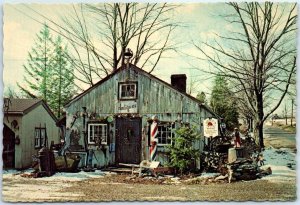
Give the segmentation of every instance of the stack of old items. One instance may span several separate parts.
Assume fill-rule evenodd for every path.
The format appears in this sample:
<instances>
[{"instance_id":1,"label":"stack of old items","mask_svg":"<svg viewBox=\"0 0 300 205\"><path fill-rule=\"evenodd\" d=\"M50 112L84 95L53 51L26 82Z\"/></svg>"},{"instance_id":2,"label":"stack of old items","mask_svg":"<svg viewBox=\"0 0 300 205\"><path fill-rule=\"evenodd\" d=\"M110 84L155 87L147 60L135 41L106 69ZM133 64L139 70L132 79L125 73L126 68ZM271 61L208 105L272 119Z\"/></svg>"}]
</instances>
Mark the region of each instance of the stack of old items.
<instances>
[{"instance_id":1,"label":"stack of old items","mask_svg":"<svg viewBox=\"0 0 300 205\"><path fill-rule=\"evenodd\" d=\"M254 139L254 138L247 136L244 140L242 137L241 141L242 139L242 145L244 148L246 153L248 153L250 155L254 154L254 153L259 151L259 147L256 143Z\"/></svg>"},{"instance_id":2,"label":"stack of old items","mask_svg":"<svg viewBox=\"0 0 300 205\"><path fill-rule=\"evenodd\" d=\"M219 170L227 163L228 157L228 150L233 146L227 141L229 140L224 140L220 137L216 137L210 144L211 144L211 149L207 150L201 154L201 169L209 172L221 171Z\"/></svg>"},{"instance_id":3,"label":"stack of old items","mask_svg":"<svg viewBox=\"0 0 300 205\"><path fill-rule=\"evenodd\" d=\"M78 168L79 163L81 159L79 155L71 153L66 153L66 154L62 156L58 156L57 152L50 147L50 150L46 145L39 150L38 155L39 156L33 156L33 160L34 162L33 166L34 170L32 173L28 174L23 174L20 176L25 177L31 177L35 178L40 177L51 176L57 172L75 172L79 171Z\"/></svg>"},{"instance_id":4,"label":"stack of old items","mask_svg":"<svg viewBox=\"0 0 300 205\"><path fill-rule=\"evenodd\" d=\"M241 148L232 148L228 150L228 159L227 170L229 182L233 179L238 180L253 180L262 177L262 176L271 174L272 172L270 168L268 168L265 170L260 168L258 165L256 158L250 158L248 154L243 147Z\"/></svg>"},{"instance_id":5,"label":"stack of old items","mask_svg":"<svg viewBox=\"0 0 300 205\"><path fill-rule=\"evenodd\" d=\"M227 163L227 155L226 153L210 152L203 152L201 157L202 167L205 171L212 172L219 171L219 170L223 165Z\"/></svg>"},{"instance_id":6,"label":"stack of old items","mask_svg":"<svg viewBox=\"0 0 300 205\"><path fill-rule=\"evenodd\" d=\"M237 180L253 180L258 178L259 174L259 168L257 164L252 162L254 161L251 159L247 159L243 158L235 161L227 165L229 178L231 178L231 177Z\"/></svg>"},{"instance_id":7,"label":"stack of old items","mask_svg":"<svg viewBox=\"0 0 300 205\"><path fill-rule=\"evenodd\" d=\"M78 166L81 159L79 155L74 154L70 153L72 154L67 154L63 156L59 156L55 157L55 159L56 171L63 172L77 172L78 170Z\"/></svg>"},{"instance_id":8,"label":"stack of old items","mask_svg":"<svg viewBox=\"0 0 300 205\"><path fill-rule=\"evenodd\" d=\"M33 166L34 170L32 173L28 174L26 173L20 175L23 177L36 178L38 177L51 176L54 174L56 169L54 156L53 151L48 148L45 146L38 151L38 156L33 156L33 162L34 160Z\"/></svg>"}]
</instances>

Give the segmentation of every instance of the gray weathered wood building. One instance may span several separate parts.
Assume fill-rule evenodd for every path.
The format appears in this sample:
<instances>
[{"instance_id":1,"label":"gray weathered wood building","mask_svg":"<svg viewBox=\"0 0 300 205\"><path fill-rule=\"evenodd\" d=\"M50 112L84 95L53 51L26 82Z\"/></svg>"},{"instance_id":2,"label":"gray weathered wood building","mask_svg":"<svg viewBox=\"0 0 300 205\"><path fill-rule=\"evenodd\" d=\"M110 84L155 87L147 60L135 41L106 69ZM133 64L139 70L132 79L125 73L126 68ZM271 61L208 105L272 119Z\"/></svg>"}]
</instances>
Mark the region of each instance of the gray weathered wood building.
<instances>
[{"instance_id":1,"label":"gray weathered wood building","mask_svg":"<svg viewBox=\"0 0 300 205\"><path fill-rule=\"evenodd\" d=\"M186 75L171 75L171 85L129 63L129 65L122 67L93 86L74 98L65 106L66 112L66 123L67 131L66 143L68 150L82 155L81 166L90 165L101 167L108 165L116 165L119 163L140 163L140 160L149 159L149 138L150 133L149 129L149 121L154 115L158 117L159 121L158 130L158 159L163 165L168 160L164 148L167 144L170 144L173 136L171 129L179 126L183 123L197 126L203 137L203 128L202 123L203 119L214 116L214 113L205 105L185 92L186 82ZM203 145L201 141L197 146L199 149L203 149Z\"/></svg>"}]
</instances>

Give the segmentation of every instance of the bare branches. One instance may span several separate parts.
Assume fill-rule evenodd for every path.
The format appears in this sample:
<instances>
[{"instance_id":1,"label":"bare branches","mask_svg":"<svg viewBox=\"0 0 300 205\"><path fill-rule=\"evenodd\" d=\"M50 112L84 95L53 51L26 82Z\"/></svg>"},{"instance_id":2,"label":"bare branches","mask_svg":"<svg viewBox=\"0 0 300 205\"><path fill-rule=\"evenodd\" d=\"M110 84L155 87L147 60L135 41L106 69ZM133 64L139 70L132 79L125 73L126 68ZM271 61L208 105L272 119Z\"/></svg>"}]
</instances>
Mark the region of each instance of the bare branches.
<instances>
[{"instance_id":1,"label":"bare branches","mask_svg":"<svg viewBox=\"0 0 300 205\"><path fill-rule=\"evenodd\" d=\"M294 83L296 67L296 39L296 21L297 17L296 10L296 4L278 4L270 2L259 3L255 2L249 3L228 3L233 9L234 13L226 17L227 21L235 25L236 31L232 32L230 36L216 35L223 41L222 46L219 42L209 43L202 43L201 46L195 45L209 63L218 70L221 74L230 79L234 89L245 99L241 101L241 107L255 117L259 127L260 142L263 146L262 130L263 122L277 109L288 92L290 85ZM275 93L278 97L278 101L269 104L269 100ZM209 53L205 52L207 49L214 51ZM263 105L268 102L268 106Z\"/></svg>"},{"instance_id":2,"label":"bare branches","mask_svg":"<svg viewBox=\"0 0 300 205\"><path fill-rule=\"evenodd\" d=\"M171 15L165 15L177 7L176 5L162 4L118 3L106 3L104 4L82 4L73 6L73 15L64 18L66 27L61 31L71 39L70 43L74 49L73 56L70 56L70 60L79 74L78 80L83 83L92 85L98 80L104 77L123 65L125 60L124 55L126 47L132 48L134 55L130 62L152 73L162 56L167 52L175 49L175 46L171 45L170 41L172 33L177 25L172 22Z\"/></svg>"}]
</instances>

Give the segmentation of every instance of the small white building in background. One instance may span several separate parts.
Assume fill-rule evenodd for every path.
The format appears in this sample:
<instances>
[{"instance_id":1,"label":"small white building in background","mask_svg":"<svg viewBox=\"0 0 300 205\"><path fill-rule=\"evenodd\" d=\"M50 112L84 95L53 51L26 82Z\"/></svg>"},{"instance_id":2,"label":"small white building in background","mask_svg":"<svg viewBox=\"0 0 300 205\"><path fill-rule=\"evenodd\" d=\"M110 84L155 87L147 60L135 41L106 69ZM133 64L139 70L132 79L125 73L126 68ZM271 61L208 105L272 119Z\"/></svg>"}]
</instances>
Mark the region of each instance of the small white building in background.
<instances>
[{"instance_id":1,"label":"small white building in background","mask_svg":"<svg viewBox=\"0 0 300 205\"><path fill-rule=\"evenodd\" d=\"M60 142L60 138L56 124L57 119L45 102L39 99L20 99L4 98L4 108L3 106L4 117L3 121L4 125L3 132L3 151L2 155L3 159L3 168L12 168L21 169L30 167L32 164L32 156L38 154L38 152L44 144L46 139L49 146L52 140L56 144Z\"/></svg>"}]
</instances>

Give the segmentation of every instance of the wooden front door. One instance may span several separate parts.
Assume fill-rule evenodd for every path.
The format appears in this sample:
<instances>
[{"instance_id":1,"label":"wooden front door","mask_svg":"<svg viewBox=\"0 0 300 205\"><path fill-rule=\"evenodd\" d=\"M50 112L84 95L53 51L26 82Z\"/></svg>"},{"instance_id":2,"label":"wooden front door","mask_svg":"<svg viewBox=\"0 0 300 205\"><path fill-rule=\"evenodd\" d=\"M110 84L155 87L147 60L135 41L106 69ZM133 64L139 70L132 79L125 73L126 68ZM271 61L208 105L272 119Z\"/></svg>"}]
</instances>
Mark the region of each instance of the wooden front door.
<instances>
[{"instance_id":1,"label":"wooden front door","mask_svg":"<svg viewBox=\"0 0 300 205\"><path fill-rule=\"evenodd\" d=\"M4 124L3 135L3 151L2 155L3 159L3 168L14 168L15 166L15 134L9 127Z\"/></svg>"},{"instance_id":2,"label":"wooden front door","mask_svg":"<svg viewBox=\"0 0 300 205\"><path fill-rule=\"evenodd\" d=\"M139 164L141 159L141 118L117 118L116 125L116 162L119 163L124 163Z\"/></svg>"}]
</instances>

